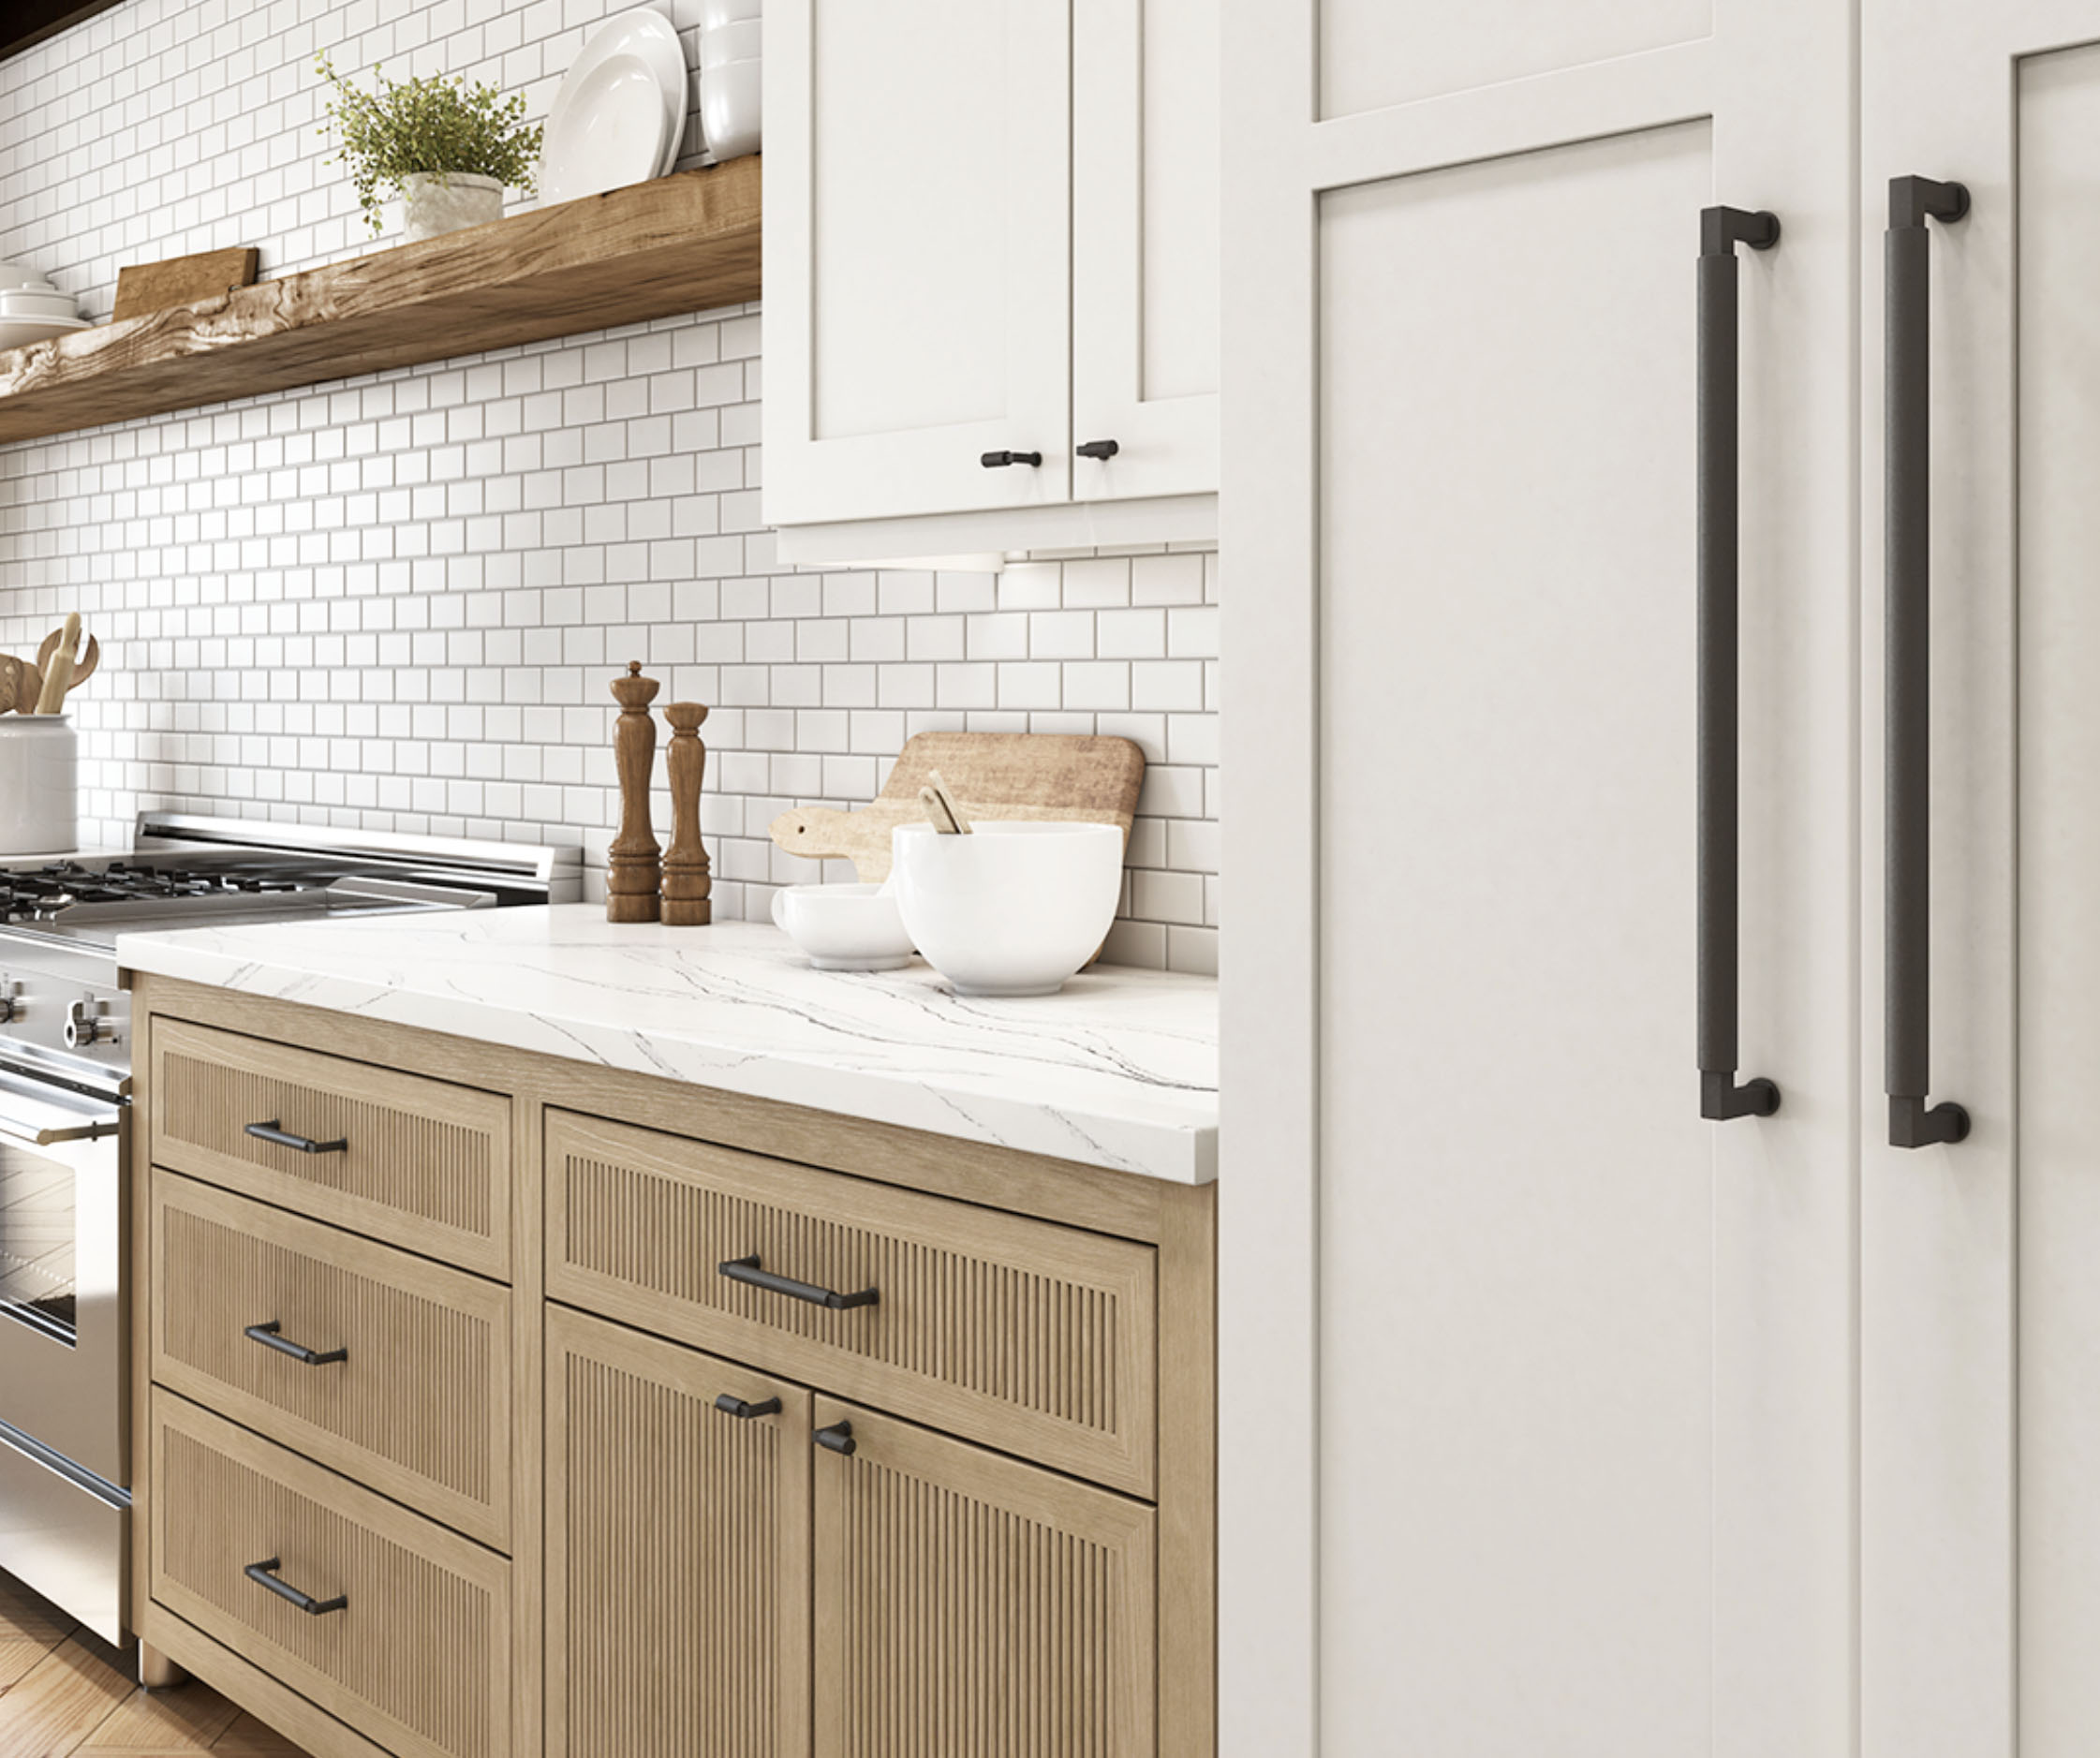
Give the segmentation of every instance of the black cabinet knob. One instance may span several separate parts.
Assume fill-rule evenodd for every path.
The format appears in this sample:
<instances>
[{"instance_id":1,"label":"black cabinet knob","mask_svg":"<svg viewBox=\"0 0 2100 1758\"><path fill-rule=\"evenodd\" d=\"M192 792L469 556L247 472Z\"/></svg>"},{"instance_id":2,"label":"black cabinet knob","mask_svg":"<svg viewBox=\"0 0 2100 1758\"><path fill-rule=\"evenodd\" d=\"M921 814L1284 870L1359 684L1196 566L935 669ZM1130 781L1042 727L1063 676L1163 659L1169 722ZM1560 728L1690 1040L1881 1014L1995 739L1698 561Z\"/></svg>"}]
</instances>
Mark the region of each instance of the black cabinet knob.
<instances>
[{"instance_id":1,"label":"black cabinet knob","mask_svg":"<svg viewBox=\"0 0 2100 1758\"><path fill-rule=\"evenodd\" d=\"M1077 446L1075 450L1078 456L1104 462L1117 456L1120 451L1119 442L1111 438L1087 441Z\"/></svg>"},{"instance_id":2,"label":"black cabinet knob","mask_svg":"<svg viewBox=\"0 0 2100 1758\"><path fill-rule=\"evenodd\" d=\"M714 1406L717 1411L742 1420L750 1420L779 1413L783 1407L780 1399L776 1396L754 1402L743 1400L725 1393L717 1397Z\"/></svg>"},{"instance_id":3,"label":"black cabinet knob","mask_svg":"<svg viewBox=\"0 0 2100 1758\"><path fill-rule=\"evenodd\" d=\"M851 1455L857 1452L857 1443L852 1437L852 1424L849 1421L842 1421L837 1424L817 1429L812 1437L818 1445L843 1455Z\"/></svg>"},{"instance_id":4,"label":"black cabinet knob","mask_svg":"<svg viewBox=\"0 0 2100 1758\"><path fill-rule=\"evenodd\" d=\"M1039 451L984 451L981 457L981 465L986 468L1008 467L1016 465L1041 466L1043 455Z\"/></svg>"}]
</instances>

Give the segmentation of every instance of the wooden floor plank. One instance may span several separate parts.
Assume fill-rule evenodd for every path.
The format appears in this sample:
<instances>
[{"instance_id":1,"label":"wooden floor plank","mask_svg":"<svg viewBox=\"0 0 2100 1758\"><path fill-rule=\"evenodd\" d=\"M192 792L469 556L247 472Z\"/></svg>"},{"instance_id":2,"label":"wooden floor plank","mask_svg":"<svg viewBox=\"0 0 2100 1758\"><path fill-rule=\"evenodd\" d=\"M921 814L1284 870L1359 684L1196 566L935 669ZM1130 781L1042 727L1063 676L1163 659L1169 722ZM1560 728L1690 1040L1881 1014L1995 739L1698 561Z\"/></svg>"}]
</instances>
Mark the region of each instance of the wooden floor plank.
<instances>
[{"instance_id":1,"label":"wooden floor plank","mask_svg":"<svg viewBox=\"0 0 2100 1758\"><path fill-rule=\"evenodd\" d=\"M168 1753L207 1753L229 1730L239 1713L234 1706L206 1686L194 1682L158 1692L133 1692L76 1751L75 1758L133 1758Z\"/></svg>"},{"instance_id":2,"label":"wooden floor plank","mask_svg":"<svg viewBox=\"0 0 2100 1758\"><path fill-rule=\"evenodd\" d=\"M305 1751L244 1712L212 1749L215 1758L307 1758Z\"/></svg>"},{"instance_id":3,"label":"wooden floor plank","mask_svg":"<svg viewBox=\"0 0 2100 1758\"><path fill-rule=\"evenodd\" d=\"M0 1638L41 1641L47 1652L75 1628L75 1619L59 1611L11 1576L0 1573Z\"/></svg>"},{"instance_id":4,"label":"wooden floor plank","mask_svg":"<svg viewBox=\"0 0 2100 1758\"><path fill-rule=\"evenodd\" d=\"M0 1699L0 1758L67 1758L138 1687L103 1656L70 1639L56 1647Z\"/></svg>"}]
</instances>

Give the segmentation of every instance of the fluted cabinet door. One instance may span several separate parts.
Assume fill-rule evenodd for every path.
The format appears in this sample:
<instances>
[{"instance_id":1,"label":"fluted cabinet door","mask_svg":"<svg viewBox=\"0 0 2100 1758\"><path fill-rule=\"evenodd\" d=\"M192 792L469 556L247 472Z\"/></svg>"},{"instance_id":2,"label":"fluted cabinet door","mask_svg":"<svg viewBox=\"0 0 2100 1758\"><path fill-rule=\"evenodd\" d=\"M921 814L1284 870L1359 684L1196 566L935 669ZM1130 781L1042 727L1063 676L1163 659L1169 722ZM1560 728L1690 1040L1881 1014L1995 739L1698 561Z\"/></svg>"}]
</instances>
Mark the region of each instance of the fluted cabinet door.
<instances>
[{"instance_id":1,"label":"fluted cabinet door","mask_svg":"<svg viewBox=\"0 0 2100 1758\"><path fill-rule=\"evenodd\" d=\"M815 1406L815 1750L820 1758L1135 1758L1154 1751L1156 1515L1151 1508L860 1409L820 1397Z\"/></svg>"},{"instance_id":2,"label":"fluted cabinet door","mask_svg":"<svg viewBox=\"0 0 2100 1758\"><path fill-rule=\"evenodd\" d=\"M808 1751L808 1595L809 1395L701 1353L555 1307L549 1307L547 1408L548 1758L798 1758ZM751 1409L742 1416L717 1407L725 1395Z\"/></svg>"}]
</instances>

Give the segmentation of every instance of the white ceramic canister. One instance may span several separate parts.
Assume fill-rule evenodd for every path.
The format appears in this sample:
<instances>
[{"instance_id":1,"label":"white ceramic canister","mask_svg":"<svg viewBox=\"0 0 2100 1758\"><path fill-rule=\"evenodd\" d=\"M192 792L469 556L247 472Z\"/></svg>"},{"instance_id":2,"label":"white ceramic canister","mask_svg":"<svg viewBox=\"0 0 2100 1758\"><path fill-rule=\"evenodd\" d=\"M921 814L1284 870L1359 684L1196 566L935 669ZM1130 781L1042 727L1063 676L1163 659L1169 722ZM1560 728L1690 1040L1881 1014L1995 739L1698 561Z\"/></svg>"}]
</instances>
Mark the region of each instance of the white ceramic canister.
<instances>
[{"instance_id":1,"label":"white ceramic canister","mask_svg":"<svg viewBox=\"0 0 2100 1758\"><path fill-rule=\"evenodd\" d=\"M44 855L68 852L78 848L78 751L76 732L67 716L0 715L0 856Z\"/></svg>"}]
</instances>

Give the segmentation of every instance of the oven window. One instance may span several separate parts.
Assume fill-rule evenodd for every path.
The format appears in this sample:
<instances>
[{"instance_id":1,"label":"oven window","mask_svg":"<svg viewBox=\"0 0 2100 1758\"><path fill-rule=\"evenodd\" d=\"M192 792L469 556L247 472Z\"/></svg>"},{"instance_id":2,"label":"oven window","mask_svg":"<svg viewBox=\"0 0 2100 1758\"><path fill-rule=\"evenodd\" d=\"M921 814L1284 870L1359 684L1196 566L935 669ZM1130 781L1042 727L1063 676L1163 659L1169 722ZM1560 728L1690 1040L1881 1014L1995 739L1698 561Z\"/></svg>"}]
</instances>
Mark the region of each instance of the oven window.
<instances>
[{"instance_id":1,"label":"oven window","mask_svg":"<svg viewBox=\"0 0 2100 1758\"><path fill-rule=\"evenodd\" d=\"M68 1345L76 1345L76 1171L71 1165L0 1141L0 1319L23 1322Z\"/></svg>"}]
</instances>

